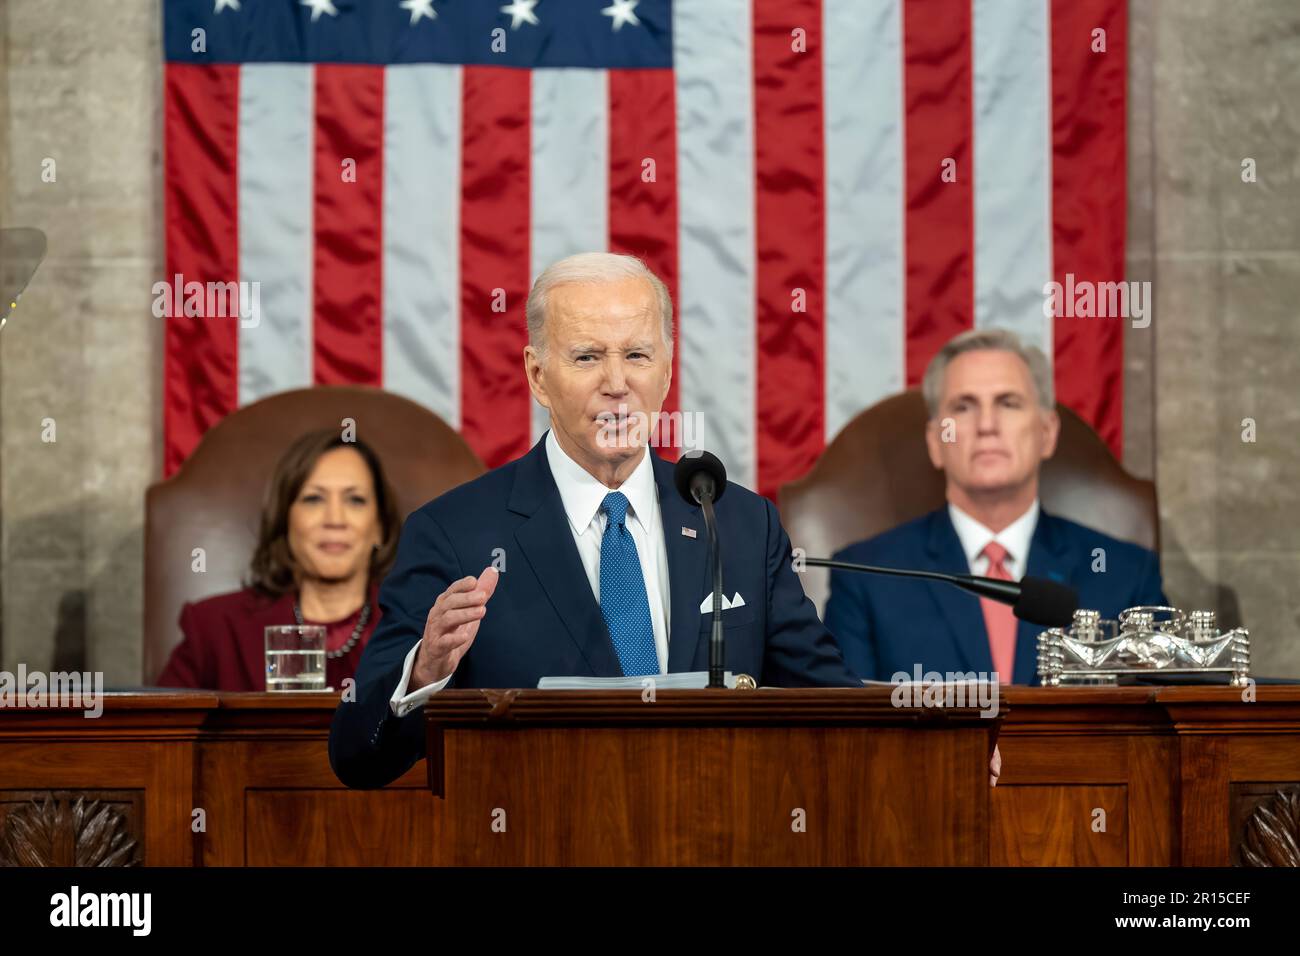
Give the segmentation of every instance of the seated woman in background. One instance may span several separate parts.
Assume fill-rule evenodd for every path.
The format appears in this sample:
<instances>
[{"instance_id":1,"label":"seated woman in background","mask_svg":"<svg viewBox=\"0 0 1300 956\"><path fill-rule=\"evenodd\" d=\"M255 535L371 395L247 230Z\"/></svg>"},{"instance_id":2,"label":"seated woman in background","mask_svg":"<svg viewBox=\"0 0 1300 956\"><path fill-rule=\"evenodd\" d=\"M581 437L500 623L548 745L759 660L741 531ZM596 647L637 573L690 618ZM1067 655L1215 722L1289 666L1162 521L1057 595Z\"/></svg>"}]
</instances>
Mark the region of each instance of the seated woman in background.
<instances>
[{"instance_id":1,"label":"seated woman in background","mask_svg":"<svg viewBox=\"0 0 1300 956\"><path fill-rule=\"evenodd\" d=\"M337 429L308 433L293 443L278 463L264 504L248 587L184 605L179 619L184 639L174 650L158 681L158 685L229 691L264 691L266 687L264 628L271 625L320 624L326 627L326 684L338 690L343 679L354 676L363 648L379 620L378 586L394 560L401 525L393 494L375 452L360 440L345 443Z\"/></svg>"}]
</instances>

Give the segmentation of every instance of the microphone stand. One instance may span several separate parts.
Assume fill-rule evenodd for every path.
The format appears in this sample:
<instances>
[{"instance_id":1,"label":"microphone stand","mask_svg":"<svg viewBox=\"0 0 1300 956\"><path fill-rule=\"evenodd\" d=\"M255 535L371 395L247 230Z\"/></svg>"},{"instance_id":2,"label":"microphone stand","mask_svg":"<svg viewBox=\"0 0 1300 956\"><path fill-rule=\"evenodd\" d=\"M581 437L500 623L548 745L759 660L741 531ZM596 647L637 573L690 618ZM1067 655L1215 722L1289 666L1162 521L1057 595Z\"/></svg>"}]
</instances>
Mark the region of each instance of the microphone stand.
<instances>
[{"instance_id":1,"label":"microphone stand","mask_svg":"<svg viewBox=\"0 0 1300 956\"><path fill-rule=\"evenodd\" d=\"M1073 588L1052 580L1027 575L1018 582L966 574L951 574L939 572L871 566L823 558L802 558L807 566L822 567L908 578L918 578L946 582L972 594L1012 606L1015 616L1020 620L1047 627L1069 627L1078 605L1078 594Z\"/></svg>"},{"instance_id":2,"label":"microphone stand","mask_svg":"<svg viewBox=\"0 0 1300 956\"><path fill-rule=\"evenodd\" d=\"M919 570L907 570L865 565L823 558L808 557L803 559L807 566L820 567L910 578L920 578L943 581L988 598L1013 605L1020 597L1021 585L1017 582L970 575L952 574Z\"/></svg>"},{"instance_id":3,"label":"microphone stand","mask_svg":"<svg viewBox=\"0 0 1300 956\"><path fill-rule=\"evenodd\" d=\"M701 506L709 539L709 560L712 571L713 583L712 626L709 649L709 688L724 688L725 648L721 615L723 586L719 536L716 525L713 501L714 493L713 481L709 479L700 482L692 491Z\"/></svg>"}]
</instances>

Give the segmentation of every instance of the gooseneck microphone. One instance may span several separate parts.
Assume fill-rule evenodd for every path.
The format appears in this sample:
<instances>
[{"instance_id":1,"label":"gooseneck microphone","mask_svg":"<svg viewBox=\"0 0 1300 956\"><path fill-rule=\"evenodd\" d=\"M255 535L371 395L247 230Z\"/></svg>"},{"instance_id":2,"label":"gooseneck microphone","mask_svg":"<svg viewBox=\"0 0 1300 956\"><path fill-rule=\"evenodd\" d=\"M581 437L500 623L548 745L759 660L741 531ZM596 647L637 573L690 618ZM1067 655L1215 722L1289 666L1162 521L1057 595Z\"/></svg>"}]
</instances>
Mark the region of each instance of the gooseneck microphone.
<instances>
[{"instance_id":1,"label":"gooseneck microphone","mask_svg":"<svg viewBox=\"0 0 1300 956\"><path fill-rule=\"evenodd\" d=\"M709 688L724 688L725 649L721 616L723 587L720 545L713 505L722 497L726 487L726 471L721 461L709 452L701 450L692 450L684 453L675 466L674 485L687 504L700 506L703 512L709 543L709 558L713 583L712 625L709 649Z\"/></svg>"},{"instance_id":2,"label":"gooseneck microphone","mask_svg":"<svg viewBox=\"0 0 1300 956\"><path fill-rule=\"evenodd\" d=\"M1069 627L1078 605L1078 595L1072 588L1048 579L1026 576L1017 582L972 575L956 575L937 572L879 567L821 558L806 558L802 561L808 566L877 574L944 581L971 593L1013 606L1016 617L1027 622L1047 627Z\"/></svg>"}]
</instances>

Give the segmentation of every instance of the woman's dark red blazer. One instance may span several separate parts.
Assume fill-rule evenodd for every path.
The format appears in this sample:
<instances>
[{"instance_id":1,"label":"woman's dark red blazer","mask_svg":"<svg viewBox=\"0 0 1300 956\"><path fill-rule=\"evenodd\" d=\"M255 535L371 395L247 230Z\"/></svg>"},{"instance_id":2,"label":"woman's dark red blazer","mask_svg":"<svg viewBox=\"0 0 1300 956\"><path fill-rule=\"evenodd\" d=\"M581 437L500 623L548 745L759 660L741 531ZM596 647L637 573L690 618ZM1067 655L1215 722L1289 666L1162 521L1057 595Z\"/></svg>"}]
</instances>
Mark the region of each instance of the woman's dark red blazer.
<instances>
[{"instance_id":1,"label":"woman's dark red blazer","mask_svg":"<svg viewBox=\"0 0 1300 956\"><path fill-rule=\"evenodd\" d=\"M184 604L179 621L184 638L174 649L157 682L161 686L193 688L224 691L266 691L264 628L271 625L291 625L295 623L293 608L295 594L290 592L277 599L270 598L251 588ZM371 615L363 637L346 656L326 661L326 683L338 690L344 678L354 677L362 651L381 615L375 584L370 591ZM350 634L359 616L359 612L341 624Z\"/></svg>"}]
</instances>

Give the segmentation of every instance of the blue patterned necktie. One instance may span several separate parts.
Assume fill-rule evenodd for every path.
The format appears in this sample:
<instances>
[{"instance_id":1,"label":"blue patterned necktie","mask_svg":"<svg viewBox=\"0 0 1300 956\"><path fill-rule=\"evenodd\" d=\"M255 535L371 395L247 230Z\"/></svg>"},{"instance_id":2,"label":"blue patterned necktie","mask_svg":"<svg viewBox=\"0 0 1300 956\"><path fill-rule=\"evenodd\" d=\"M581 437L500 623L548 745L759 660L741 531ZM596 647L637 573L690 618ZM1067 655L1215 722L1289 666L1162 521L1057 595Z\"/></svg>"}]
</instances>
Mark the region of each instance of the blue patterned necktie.
<instances>
[{"instance_id":1,"label":"blue patterned necktie","mask_svg":"<svg viewBox=\"0 0 1300 956\"><path fill-rule=\"evenodd\" d=\"M660 672L643 572L634 540L626 527L628 500L621 492L611 492L603 500L600 510L608 516L601 544L600 579L600 607L625 676L643 676Z\"/></svg>"}]
</instances>

